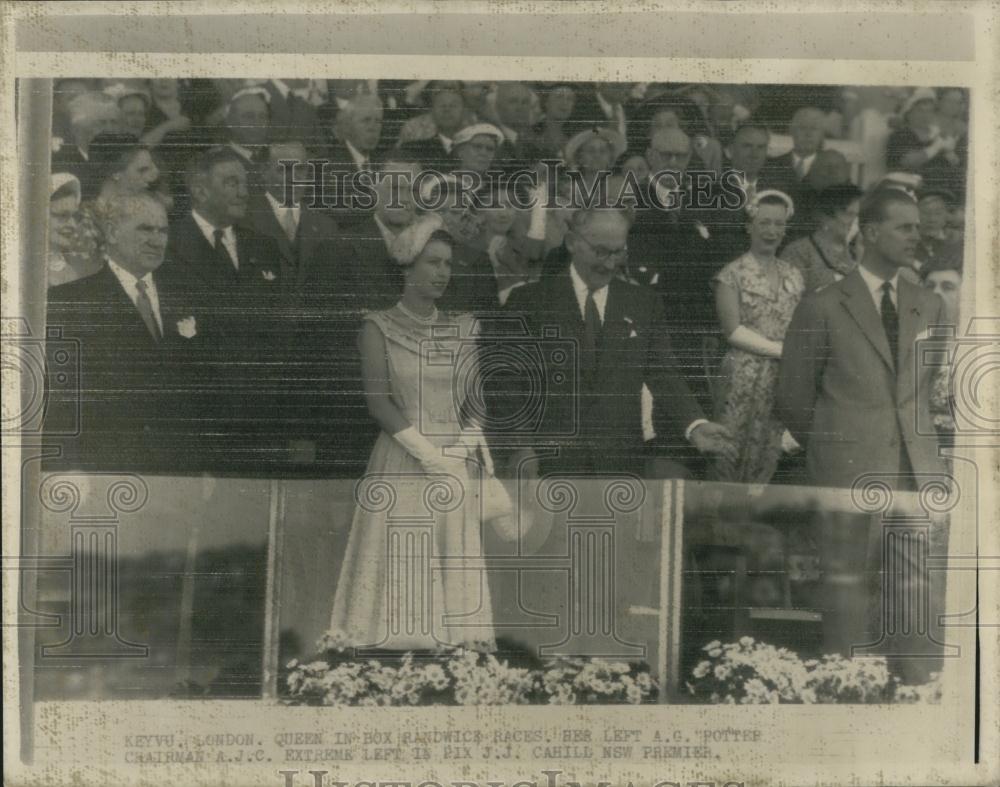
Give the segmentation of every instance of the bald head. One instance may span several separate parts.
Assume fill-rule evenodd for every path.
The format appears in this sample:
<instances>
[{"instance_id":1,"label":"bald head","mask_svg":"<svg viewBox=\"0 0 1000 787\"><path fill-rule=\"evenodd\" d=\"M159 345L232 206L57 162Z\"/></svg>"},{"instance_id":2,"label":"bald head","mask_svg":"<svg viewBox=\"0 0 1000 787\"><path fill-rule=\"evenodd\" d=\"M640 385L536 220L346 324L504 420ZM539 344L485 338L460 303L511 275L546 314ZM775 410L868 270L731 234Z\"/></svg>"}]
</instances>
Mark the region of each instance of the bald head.
<instances>
[{"instance_id":1,"label":"bald head","mask_svg":"<svg viewBox=\"0 0 1000 787\"><path fill-rule=\"evenodd\" d=\"M653 132L646 153L646 159L653 173L668 170L684 172L687 168L690 162L692 148L690 139L686 133L678 128L667 128Z\"/></svg>"},{"instance_id":2,"label":"bald head","mask_svg":"<svg viewBox=\"0 0 1000 787\"><path fill-rule=\"evenodd\" d=\"M501 123L515 130L521 130L531 125L532 92L527 86L519 82L502 82L498 84L495 98L497 116Z\"/></svg>"},{"instance_id":3,"label":"bald head","mask_svg":"<svg viewBox=\"0 0 1000 787\"><path fill-rule=\"evenodd\" d=\"M353 145L357 150L367 154L375 149L380 139L383 117L383 107L379 97L368 94L361 94L351 101L336 114L335 129L338 138Z\"/></svg>"},{"instance_id":4,"label":"bald head","mask_svg":"<svg viewBox=\"0 0 1000 787\"><path fill-rule=\"evenodd\" d=\"M804 107L796 111L792 118L789 128L790 133L793 138L793 149L796 154L803 157L815 154L822 148L825 135L825 114L820 110L814 107Z\"/></svg>"}]
</instances>

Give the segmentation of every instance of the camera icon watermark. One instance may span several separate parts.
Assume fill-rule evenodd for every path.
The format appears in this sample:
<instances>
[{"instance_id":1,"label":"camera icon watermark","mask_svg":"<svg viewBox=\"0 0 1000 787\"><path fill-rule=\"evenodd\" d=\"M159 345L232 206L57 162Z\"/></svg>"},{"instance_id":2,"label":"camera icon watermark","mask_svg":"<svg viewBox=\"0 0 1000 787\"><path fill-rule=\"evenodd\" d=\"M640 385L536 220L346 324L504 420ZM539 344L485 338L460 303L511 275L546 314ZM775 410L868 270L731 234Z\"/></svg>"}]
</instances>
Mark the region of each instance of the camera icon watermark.
<instances>
[{"instance_id":1,"label":"camera icon watermark","mask_svg":"<svg viewBox=\"0 0 1000 787\"><path fill-rule=\"evenodd\" d=\"M0 429L4 435L39 436L44 432L49 436L60 437L78 436L80 432L81 351L79 341L64 337L60 327L48 327L43 337L34 336L27 321L21 318L3 320L0 330L0 360L5 380L11 374L17 374L20 380L21 396L3 396L2 419Z\"/></svg>"},{"instance_id":2,"label":"camera icon watermark","mask_svg":"<svg viewBox=\"0 0 1000 787\"><path fill-rule=\"evenodd\" d=\"M1000 415L997 411L995 399L1000 368L1000 318L973 317L968 323L964 334L959 336L954 326L935 326L916 340L916 384L924 370L929 370L936 380L931 389L929 407L917 409L917 434L934 435L944 423L957 439L973 437L995 437L1000 435Z\"/></svg>"},{"instance_id":3,"label":"camera icon watermark","mask_svg":"<svg viewBox=\"0 0 1000 787\"><path fill-rule=\"evenodd\" d=\"M576 435L579 427L577 392L580 372L577 341L560 335L558 327L543 326L539 335L531 335L526 322L519 317L494 320L478 320L469 337L461 335L458 325L435 326L431 338L421 341L419 385L419 431L426 436L456 436L456 415L460 414L463 421L475 423L498 440L516 442L529 438L562 438Z\"/></svg>"}]
</instances>

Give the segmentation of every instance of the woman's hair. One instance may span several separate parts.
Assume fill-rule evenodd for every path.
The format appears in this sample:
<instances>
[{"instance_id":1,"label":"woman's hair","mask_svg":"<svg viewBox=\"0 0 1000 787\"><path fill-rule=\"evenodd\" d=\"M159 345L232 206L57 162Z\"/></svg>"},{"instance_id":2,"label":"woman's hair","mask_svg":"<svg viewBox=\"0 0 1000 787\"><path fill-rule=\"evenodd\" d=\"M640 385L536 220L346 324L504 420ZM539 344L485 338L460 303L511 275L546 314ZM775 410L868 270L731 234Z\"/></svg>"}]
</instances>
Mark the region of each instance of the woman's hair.
<instances>
[{"instance_id":1,"label":"woman's hair","mask_svg":"<svg viewBox=\"0 0 1000 787\"><path fill-rule=\"evenodd\" d=\"M431 243L436 241L444 243L452 250L454 249L455 241L449 232L443 229L437 229L429 236L420 253Z\"/></svg>"},{"instance_id":2,"label":"woman's hair","mask_svg":"<svg viewBox=\"0 0 1000 787\"><path fill-rule=\"evenodd\" d=\"M139 152L149 151L148 147L142 144L134 134L115 132L100 134L93 139L89 151L89 163L93 173L94 183L101 184L112 176L125 170Z\"/></svg>"},{"instance_id":3,"label":"woman's hair","mask_svg":"<svg viewBox=\"0 0 1000 787\"><path fill-rule=\"evenodd\" d=\"M863 192L852 183L834 185L821 190L815 196L812 202L813 215L817 220L823 217L833 217L838 213L845 210L853 203L862 198Z\"/></svg>"}]
</instances>

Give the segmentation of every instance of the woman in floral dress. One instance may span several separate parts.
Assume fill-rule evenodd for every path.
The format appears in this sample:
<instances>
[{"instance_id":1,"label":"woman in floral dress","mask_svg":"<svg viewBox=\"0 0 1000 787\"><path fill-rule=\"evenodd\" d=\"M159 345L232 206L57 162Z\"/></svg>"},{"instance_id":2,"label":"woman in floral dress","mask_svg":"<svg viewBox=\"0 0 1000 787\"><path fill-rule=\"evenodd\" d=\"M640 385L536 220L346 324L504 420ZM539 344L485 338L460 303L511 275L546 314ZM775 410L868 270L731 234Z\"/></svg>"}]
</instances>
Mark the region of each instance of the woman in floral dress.
<instances>
[{"instance_id":1,"label":"woman in floral dress","mask_svg":"<svg viewBox=\"0 0 1000 787\"><path fill-rule=\"evenodd\" d=\"M355 488L355 514L333 604L331 630L355 646L391 651L433 650L443 645L494 647L490 594L484 571L480 570L482 509L479 495L481 472L492 473L492 462L481 431L460 417L463 403L456 398L466 387L455 376L471 370L474 357L473 320L468 315L442 315L435 306L451 279L452 242L439 215L429 214L401 233L393 243L393 255L402 268L405 283L401 299L392 309L366 314L359 339L365 393L369 411L382 430L371 455L366 473Z\"/></svg>"},{"instance_id":2,"label":"woman in floral dress","mask_svg":"<svg viewBox=\"0 0 1000 787\"><path fill-rule=\"evenodd\" d=\"M716 397L716 419L730 430L737 444L738 456L736 462L720 456L709 469L712 480L751 483L768 483L774 473L783 450L791 451L798 448L772 414L783 339L793 313L804 291L803 278L798 268L775 256L784 236L786 224L793 211L792 200L782 192L766 190L760 192L748 208L749 220L747 227L751 242L750 251L728 264L715 276L716 311L729 348L720 366L720 381Z\"/></svg>"}]
</instances>

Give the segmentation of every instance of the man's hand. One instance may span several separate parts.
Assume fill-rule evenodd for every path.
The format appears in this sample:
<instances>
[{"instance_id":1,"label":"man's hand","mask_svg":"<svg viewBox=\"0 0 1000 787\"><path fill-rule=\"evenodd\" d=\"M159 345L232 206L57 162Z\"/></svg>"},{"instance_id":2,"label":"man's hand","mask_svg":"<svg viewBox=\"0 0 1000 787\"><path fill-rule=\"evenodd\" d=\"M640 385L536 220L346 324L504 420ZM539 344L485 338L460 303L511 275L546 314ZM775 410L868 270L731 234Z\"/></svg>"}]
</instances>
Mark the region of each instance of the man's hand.
<instances>
[{"instance_id":1,"label":"man's hand","mask_svg":"<svg viewBox=\"0 0 1000 787\"><path fill-rule=\"evenodd\" d=\"M705 422L696 427L690 435L690 442L700 453L706 455L721 456L732 462L738 461L738 454L732 435L728 429L720 424L712 422Z\"/></svg>"}]
</instances>

